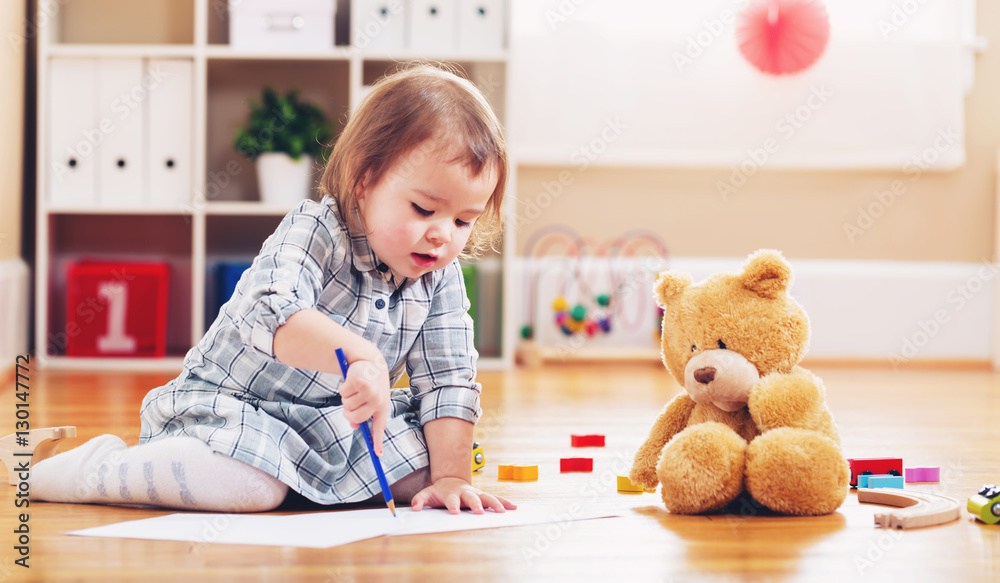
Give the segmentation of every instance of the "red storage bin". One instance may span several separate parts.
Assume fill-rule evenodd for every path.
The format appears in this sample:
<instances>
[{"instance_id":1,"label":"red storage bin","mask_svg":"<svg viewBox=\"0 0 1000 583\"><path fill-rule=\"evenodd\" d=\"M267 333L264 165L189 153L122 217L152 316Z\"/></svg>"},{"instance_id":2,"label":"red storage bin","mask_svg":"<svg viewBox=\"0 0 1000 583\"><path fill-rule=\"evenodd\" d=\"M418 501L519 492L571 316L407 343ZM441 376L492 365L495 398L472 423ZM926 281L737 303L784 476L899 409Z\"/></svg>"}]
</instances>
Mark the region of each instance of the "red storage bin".
<instances>
[{"instance_id":1,"label":"red storage bin","mask_svg":"<svg viewBox=\"0 0 1000 583\"><path fill-rule=\"evenodd\" d=\"M92 356L110 356L161 357L166 355L167 300L169 276L169 266L165 263L122 263L84 261L69 264L67 276L67 322L68 340L66 350L67 356L87 357Z\"/></svg>"}]
</instances>

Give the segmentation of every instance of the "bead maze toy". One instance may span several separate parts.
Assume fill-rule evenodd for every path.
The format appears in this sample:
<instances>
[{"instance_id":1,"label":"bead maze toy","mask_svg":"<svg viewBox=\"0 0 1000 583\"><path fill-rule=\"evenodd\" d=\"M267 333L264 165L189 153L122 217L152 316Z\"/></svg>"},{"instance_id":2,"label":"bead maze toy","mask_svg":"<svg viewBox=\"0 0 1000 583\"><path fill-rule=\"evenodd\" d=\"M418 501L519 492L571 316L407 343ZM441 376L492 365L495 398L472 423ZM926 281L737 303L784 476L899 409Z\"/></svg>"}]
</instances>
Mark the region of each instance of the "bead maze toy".
<instances>
[{"instance_id":1,"label":"bead maze toy","mask_svg":"<svg viewBox=\"0 0 1000 583\"><path fill-rule=\"evenodd\" d=\"M874 523L883 528L907 529L938 525L958 520L960 516L959 501L953 498L931 493L882 488L871 489L858 487L858 502L879 504L897 507L899 509L886 512L879 512L874 515Z\"/></svg>"},{"instance_id":2,"label":"bead maze toy","mask_svg":"<svg viewBox=\"0 0 1000 583\"><path fill-rule=\"evenodd\" d=\"M646 293L642 302L635 301L634 276L627 262L646 257L657 261L655 268L632 269L647 272L651 284L657 272L667 266L667 249L661 238L650 232L635 230L607 243L582 237L569 227L553 223L538 230L527 240L524 297L525 321L521 329L521 344L518 350L518 360L523 364L541 364L536 343L550 345L561 342L559 338L574 338L585 342L605 337L618 346L618 340L648 325L650 333L654 331L655 306L649 306L649 313L645 312ZM552 309L551 328L538 319L537 306L548 303ZM624 296L632 298L629 302L618 301Z\"/></svg>"},{"instance_id":3,"label":"bead maze toy","mask_svg":"<svg viewBox=\"0 0 1000 583\"><path fill-rule=\"evenodd\" d=\"M987 524L994 525L1000 523L1000 487L992 484L986 484L976 494L969 498L967 505L967 510L974 515L976 519Z\"/></svg>"},{"instance_id":4,"label":"bead maze toy","mask_svg":"<svg viewBox=\"0 0 1000 583\"><path fill-rule=\"evenodd\" d=\"M19 481L19 472L15 470L28 461L29 468L35 464L54 455L62 439L76 437L76 426L61 426L59 427L39 428L26 431L20 431L6 436L0 439L0 459L6 467L8 472L8 481L10 485L17 485ZM23 459L30 457L30 460Z\"/></svg>"}]
</instances>

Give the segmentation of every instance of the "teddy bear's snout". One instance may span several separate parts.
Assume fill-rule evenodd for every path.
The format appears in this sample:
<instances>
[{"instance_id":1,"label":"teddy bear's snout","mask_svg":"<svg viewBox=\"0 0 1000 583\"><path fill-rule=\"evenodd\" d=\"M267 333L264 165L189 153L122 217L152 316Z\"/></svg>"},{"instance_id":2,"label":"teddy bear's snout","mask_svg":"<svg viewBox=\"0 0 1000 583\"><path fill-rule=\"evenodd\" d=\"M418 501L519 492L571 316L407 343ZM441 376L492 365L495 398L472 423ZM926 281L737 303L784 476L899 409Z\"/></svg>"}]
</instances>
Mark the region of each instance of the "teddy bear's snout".
<instances>
[{"instance_id":1,"label":"teddy bear's snout","mask_svg":"<svg viewBox=\"0 0 1000 583\"><path fill-rule=\"evenodd\" d=\"M749 398L750 389L758 382L759 376L756 367L738 352L725 349L713 349L696 354L688 363L685 372L685 387L694 401L698 403L711 404L725 411L734 411L745 406Z\"/></svg>"},{"instance_id":2,"label":"teddy bear's snout","mask_svg":"<svg viewBox=\"0 0 1000 583\"><path fill-rule=\"evenodd\" d=\"M717 369L713 367L703 367L695 370L693 374L694 378L698 383L705 384L709 384L714 380Z\"/></svg>"}]
</instances>

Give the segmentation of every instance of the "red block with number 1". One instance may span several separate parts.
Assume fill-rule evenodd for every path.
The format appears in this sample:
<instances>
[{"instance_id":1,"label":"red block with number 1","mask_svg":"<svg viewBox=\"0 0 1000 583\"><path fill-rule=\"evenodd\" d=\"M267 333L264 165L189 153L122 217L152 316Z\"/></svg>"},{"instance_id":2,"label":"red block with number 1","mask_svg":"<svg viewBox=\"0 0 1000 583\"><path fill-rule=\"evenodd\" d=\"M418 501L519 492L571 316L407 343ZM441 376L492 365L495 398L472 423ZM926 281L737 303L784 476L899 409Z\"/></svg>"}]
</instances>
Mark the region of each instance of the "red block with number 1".
<instances>
[{"instance_id":1,"label":"red block with number 1","mask_svg":"<svg viewBox=\"0 0 1000 583\"><path fill-rule=\"evenodd\" d=\"M67 330L69 331L66 352L67 356L118 356L161 357L166 355L167 300L169 276L169 266L164 263L114 263L84 261L69 264L67 276Z\"/></svg>"}]
</instances>

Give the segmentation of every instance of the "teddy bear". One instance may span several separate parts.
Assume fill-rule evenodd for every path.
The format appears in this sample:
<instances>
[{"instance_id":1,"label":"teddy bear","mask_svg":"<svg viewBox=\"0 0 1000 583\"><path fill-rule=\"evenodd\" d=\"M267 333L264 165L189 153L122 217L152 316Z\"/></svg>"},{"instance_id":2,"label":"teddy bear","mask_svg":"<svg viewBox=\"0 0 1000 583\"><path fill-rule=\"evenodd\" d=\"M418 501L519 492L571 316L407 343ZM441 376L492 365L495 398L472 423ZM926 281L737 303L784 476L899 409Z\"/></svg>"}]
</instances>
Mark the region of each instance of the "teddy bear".
<instances>
[{"instance_id":1,"label":"teddy bear","mask_svg":"<svg viewBox=\"0 0 1000 583\"><path fill-rule=\"evenodd\" d=\"M745 492L764 507L779 513L802 516L832 514L844 501L848 492L849 468L841 450L839 433L825 399L825 388L818 377L799 365L808 345L810 323L802 307L787 293L792 280L791 268L779 251L762 249L749 256L739 273L718 273L695 285L689 274L663 271L654 285L654 294L663 311L661 345L663 365L685 390L669 401L636 454L629 476L634 483L652 489L660 482L663 504L673 513L692 514L720 512Z\"/></svg>"}]
</instances>

